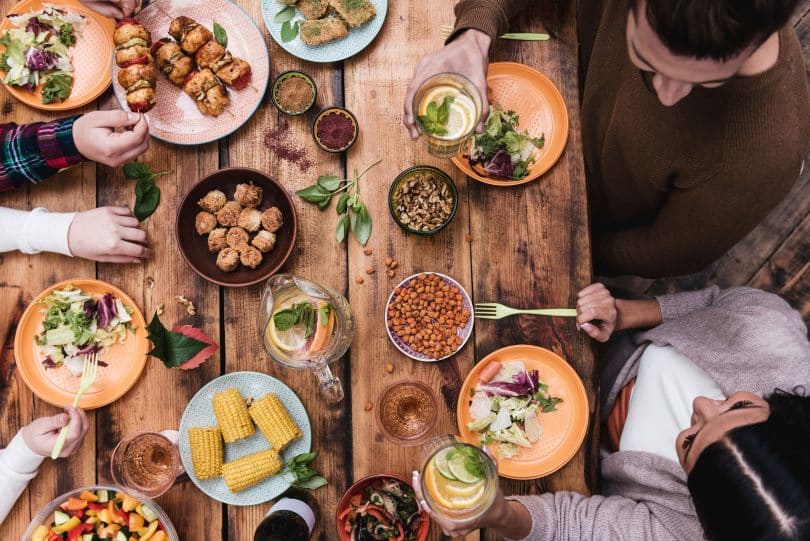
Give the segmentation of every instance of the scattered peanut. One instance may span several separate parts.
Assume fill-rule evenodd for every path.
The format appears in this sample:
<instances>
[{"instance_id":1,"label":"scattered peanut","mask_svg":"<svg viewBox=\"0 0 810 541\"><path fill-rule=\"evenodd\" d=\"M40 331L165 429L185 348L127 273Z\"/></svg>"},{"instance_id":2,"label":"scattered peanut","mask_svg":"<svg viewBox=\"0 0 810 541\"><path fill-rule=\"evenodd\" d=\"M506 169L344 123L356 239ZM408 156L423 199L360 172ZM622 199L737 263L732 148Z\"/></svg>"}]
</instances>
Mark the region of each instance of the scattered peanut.
<instances>
[{"instance_id":1,"label":"scattered peanut","mask_svg":"<svg viewBox=\"0 0 810 541\"><path fill-rule=\"evenodd\" d=\"M466 241L468 242L472 242L474 240L472 235L468 233L465 238Z\"/></svg>"},{"instance_id":2,"label":"scattered peanut","mask_svg":"<svg viewBox=\"0 0 810 541\"><path fill-rule=\"evenodd\" d=\"M392 277L396 274L395 273L393 270L389 269L390 270L386 270L386 272L387 276Z\"/></svg>"},{"instance_id":3,"label":"scattered peanut","mask_svg":"<svg viewBox=\"0 0 810 541\"><path fill-rule=\"evenodd\" d=\"M156 314L159 316L163 315L164 311L164 304L158 304L156 308Z\"/></svg>"},{"instance_id":4,"label":"scattered peanut","mask_svg":"<svg viewBox=\"0 0 810 541\"><path fill-rule=\"evenodd\" d=\"M364 254L368 256L372 255L373 251L372 248L369 247L364 249Z\"/></svg>"},{"instance_id":5,"label":"scattered peanut","mask_svg":"<svg viewBox=\"0 0 810 541\"><path fill-rule=\"evenodd\" d=\"M385 259L384 257L384 263L387 267L391 265L393 261L394 260L390 257L386 257Z\"/></svg>"},{"instance_id":6,"label":"scattered peanut","mask_svg":"<svg viewBox=\"0 0 810 541\"><path fill-rule=\"evenodd\" d=\"M376 269L373 267L367 267L365 270L366 274L372 274L376 272Z\"/></svg>"},{"instance_id":7,"label":"scattered peanut","mask_svg":"<svg viewBox=\"0 0 810 541\"><path fill-rule=\"evenodd\" d=\"M394 371L394 365L390 362L386 364L385 368L386 372L390 374L391 373Z\"/></svg>"},{"instance_id":8,"label":"scattered peanut","mask_svg":"<svg viewBox=\"0 0 810 541\"><path fill-rule=\"evenodd\" d=\"M152 289L153 288L155 284L154 280L151 276L147 276L146 279L146 283L148 287L148 288Z\"/></svg>"},{"instance_id":9,"label":"scattered peanut","mask_svg":"<svg viewBox=\"0 0 810 541\"><path fill-rule=\"evenodd\" d=\"M358 284L362 284L364 282L364 278L362 276L358 276L355 278L355 282Z\"/></svg>"},{"instance_id":10,"label":"scattered peanut","mask_svg":"<svg viewBox=\"0 0 810 541\"><path fill-rule=\"evenodd\" d=\"M432 359L444 358L455 352L461 345L463 341L458 331L466 326L471 316L470 311L464 308L462 292L455 286L448 283L436 274L421 273L402 287L396 288L387 313L388 326L409 348Z\"/></svg>"},{"instance_id":11,"label":"scattered peanut","mask_svg":"<svg viewBox=\"0 0 810 541\"><path fill-rule=\"evenodd\" d=\"M399 263L398 261L399 260L393 259L389 266L391 269L395 269L397 268Z\"/></svg>"},{"instance_id":12,"label":"scattered peanut","mask_svg":"<svg viewBox=\"0 0 810 541\"><path fill-rule=\"evenodd\" d=\"M369 401L365 403L364 409L365 411L369 411L373 408L373 404Z\"/></svg>"}]
</instances>

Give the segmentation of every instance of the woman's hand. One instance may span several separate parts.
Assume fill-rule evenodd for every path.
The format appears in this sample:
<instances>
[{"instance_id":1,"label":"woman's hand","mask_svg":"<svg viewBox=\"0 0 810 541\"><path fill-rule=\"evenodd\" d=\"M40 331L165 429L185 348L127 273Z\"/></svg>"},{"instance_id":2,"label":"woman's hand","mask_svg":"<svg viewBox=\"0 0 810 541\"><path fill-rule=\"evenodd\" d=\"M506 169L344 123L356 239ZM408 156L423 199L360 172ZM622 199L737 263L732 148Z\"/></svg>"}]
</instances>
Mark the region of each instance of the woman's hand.
<instances>
[{"instance_id":1,"label":"woman's hand","mask_svg":"<svg viewBox=\"0 0 810 541\"><path fill-rule=\"evenodd\" d=\"M80 0L82 4L104 16L118 20L130 17L133 13L136 7L136 0Z\"/></svg>"},{"instance_id":2,"label":"woman's hand","mask_svg":"<svg viewBox=\"0 0 810 541\"><path fill-rule=\"evenodd\" d=\"M100 262L119 263L137 263L150 256L146 233L140 229L138 220L127 207L103 207L77 213L68 231L68 243L71 253L75 256Z\"/></svg>"},{"instance_id":3,"label":"woman's hand","mask_svg":"<svg viewBox=\"0 0 810 541\"><path fill-rule=\"evenodd\" d=\"M588 286L578 293L577 310L577 326L592 338L600 342L606 342L617 327L619 313L617 309L617 302L606 287L599 282Z\"/></svg>"},{"instance_id":4,"label":"woman's hand","mask_svg":"<svg viewBox=\"0 0 810 541\"><path fill-rule=\"evenodd\" d=\"M116 167L143 154L148 149L149 139L149 131L145 117L139 114L117 110L107 110L87 113L78 118L73 125L73 137L76 147L83 157L112 167ZM116 131L117 128L130 128L123 131Z\"/></svg>"},{"instance_id":5,"label":"woman's hand","mask_svg":"<svg viewBox=\"0 0 810 541\"><path fill-rule=\"evenodd\" d=\"M35 453L41 456L50 456L59 434L62 428L69 423L67 438L59 457L66 457L71 455L81 447L85 435L88 429L88 423L87 418L83 410L71 407L65 407L65 413L49 417L38 418L22 429L22 437L27 446Z\"/></svg>"},{"instance_id":6,"label":"woman's hand","mask_svg":"<svg viewBox=\"0 0 810 541\"><path fill-rule=\"evenodd\" d=\"M408 130L412 140L417 140L419 136L413 109L413 101L416 91L423 82L432 76L441 73L456 73L466 76L478 89L482 99L482 115L481 128L489 113L489 106L487 96L487 85L488 53L491 41L488 35L478 30L470 29L465 31L443 48L435 53L423 57L417 64L405 97L403 122Z\"/></svg>"}]
</instances>

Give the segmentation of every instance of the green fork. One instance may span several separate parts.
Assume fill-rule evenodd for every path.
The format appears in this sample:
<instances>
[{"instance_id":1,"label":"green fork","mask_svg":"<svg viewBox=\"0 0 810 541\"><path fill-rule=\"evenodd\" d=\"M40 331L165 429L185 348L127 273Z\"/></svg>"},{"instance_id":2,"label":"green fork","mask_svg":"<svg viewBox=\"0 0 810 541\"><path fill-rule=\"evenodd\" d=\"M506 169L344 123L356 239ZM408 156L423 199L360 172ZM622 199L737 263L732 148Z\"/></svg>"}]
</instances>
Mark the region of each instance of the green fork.
<instances>
[{"instance_id":1,"label":"green fork","mask_svg":"<svg viewBox=\"0 0 810 541\"><path fill-rule=\"evenodd\" d=\"M96 381L98 366L98 352L84 355L83 364L83 369L78 391L73 402L73 407L77 408L81 397L92 385ZM70 425L70 421L61 429L51 454L52 459L57 459L61 453L64 445L66 441Z\"/></svg>"},{"instance_id":2,"label":"green fork","mask_svg":"<svg viewBox=\"0 0 810 541\"><path fill-rule=\"evenodd\" d=\"M500 319L514 315L523 314L558 317L577 317L577 308L555 308L533 309L516 309L497 303L479 303L474 305L474 314L476 318L485 319Z\"/></svg>"}]
</instances>

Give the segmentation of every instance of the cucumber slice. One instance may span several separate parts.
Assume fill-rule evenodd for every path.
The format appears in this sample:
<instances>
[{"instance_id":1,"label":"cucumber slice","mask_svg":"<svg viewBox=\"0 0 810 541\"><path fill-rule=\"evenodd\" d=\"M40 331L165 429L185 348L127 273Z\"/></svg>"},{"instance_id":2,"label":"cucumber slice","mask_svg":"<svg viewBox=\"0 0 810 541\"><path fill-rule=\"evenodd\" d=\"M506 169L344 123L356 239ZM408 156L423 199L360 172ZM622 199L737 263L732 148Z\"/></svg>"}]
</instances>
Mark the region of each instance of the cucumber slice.
<instances>
[{"instance_id":1,"label":"cucumber slice","mask_svg":"<svg viewBox=\"0 0 810 541\"><path fill-rule=\"evenodd\" d=\"M450 455L452 448L448 448L440 451L435 455L433 463L438 472L444 477L451 480L457 480L457 478L453 475L448 466Z\"/></svg>"},{"instance_id":2,"label":"cucumber slice","mask_svg":"<svg viewBox=\"0 0 810 541\"><path fill-rule=\"evenodd\" d=\"M70 520L70 516L66 513L59 510L55 510L54 515L54 524L57 526L64 524Z\"/></svg>"},{"instance_id":3,"label":"cucumber slice","mask_svg":"<svg viewBox=\"0 0 810 541\"><path fill-rule=\"evenodd\" d=\"M448 468L454 477L461 482L468 484L472 484L481 481L481 477L471 474L468 470L466 465L468 458L463 455L458 455L448 461Z\"/></svg>"},{"instance_id":4,"label":"cucumber slice","mask_svg":"<svg viewBox=\"0 0 810 541\"><path fill-rule=\"evenodd\" d=\"M128 541L128 539L126 535L122 532L119 530L116 535L115 540L116 541Z\"/></svg>"},{"instance_id":5,"label":"cucumber slice","mask_svg":"<svg viewBox=\"0 0 810 541\"><path fill-rule=\"evenodd\" d=\"M96 494L98 498L98 503L105 503L109 501L109 495L107 490L98 490L97 489Z\"/></svg>"},{"instance_id":6,"label":"cucumber slice","mask_svg":"<svg viewBox=\"0 0 810 541\"><path fill-rule=\"evenodd\" d=\"M141 508L142 513L147 522L150 523L158 519L158 517L154 511L146 505L142 505Z\"/></svg>"},{"instance_id":7,"label":"cucumber slice","mask_svg":"<svg viewBox=\"0 0 810 541\"><path fill-rule=\"evenodd\" d=\"M87 533L82 535L82 541L94 541L98 538L97 537L94 533Z\"/></svg>"}]
</instances>

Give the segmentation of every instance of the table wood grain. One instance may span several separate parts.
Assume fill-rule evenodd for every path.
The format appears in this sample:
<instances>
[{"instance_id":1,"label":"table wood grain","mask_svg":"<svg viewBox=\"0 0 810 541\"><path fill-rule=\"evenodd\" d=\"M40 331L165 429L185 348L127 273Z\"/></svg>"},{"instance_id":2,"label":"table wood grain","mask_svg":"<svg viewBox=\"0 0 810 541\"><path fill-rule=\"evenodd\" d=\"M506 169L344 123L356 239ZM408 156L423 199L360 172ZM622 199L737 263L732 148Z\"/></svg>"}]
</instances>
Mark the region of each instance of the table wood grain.
<instances>
[{"instance_id":1,"label":"table wood grain","mask_svg":"<svg viewBox=\"0 0 810 541\"><path fill-rule=\"evenodd\" d=\"M455 406L462 380L476 360L503 346L525 342L550 348L568 360L586 383L593 418L596 402L593 351L571 320L518 317L497 322L477 320L473 339L457 356L438 364L419 364L400 355L388 341L383 321L384 302L398 281L412 273L431 269L455 277L479 302L495 300L518 306L573 305L577 291L591 281L591 264L577 94L577 46L574 10L564 2L550 2L522 20L515 30L538 31L545 25L556 37L547 43L498 42L491 59L523 62L542 70L560 89L568 105L571 135L559 163L538 181L518 188L493 188L465 178L447 161L437 159L409 140L401 123L403 98L414 66L421 56L442 47L439 25L453 20L451 3L427 0L391 1L383 31L364 52L340 64L313 64L291 57L269 38L262 24L258 1L237 0L266 34L273 76L292 67L310 73L318 85L318 105L345 105L359 118L362 134L344 158L320 151L309 136L310 118L282 116L267 97L249 123L221 142L190 148L152 141L142 161L171 173L158 181L163 194L159 209L143 225L149 235L152 258L138 265L106 265L53 255L2 254L0 261L0 338L5 345L0 356L0 446L36 416L54 414L57 410L35 398L16 373L11 345L18 315L38 292L59 280L93 276L117 285L133 297L148 319L159 304L165 305L164 323L197 325L219 342L220 352L196 371L169 370L151 358L141 380L120 401L89 413L90 429L81 451L68 460L47 461L0 528L0 539L18 539L34 513L50 499L77 486L109 481L109 453L124 435L137 431L176 428L187 401L208 381L226 372L253 369L282 379L302 398L313 424L313 448L322 451L316 465L330 480L329 486L314 493L322 513L314 539L337 540L333 517L338 498L356 480L371 473L390 472L406 476L419 462L419 449L399 447L385 440L373 420L378 393L391 382L415 378L432 385L440 399L437 433L455 433ZM311 374L280 368L267 358L257 337L256 320L262 286L221 289L196 276L180 257L174 234L175 213L185 192L203 175L224 167L244 166L266 171L291 191L304 187L323 174L349 175L378 159L383 159L361 182L361 192L375 223L368 254L352 239L347 246L334 242L334 207L322 212L296 198L299 220L298 243L284 270L313 279L347 295L356 318L357 330L351 350L333 369L343 379L347 398L335 408L321 402ZM460 206L454 222L433 240L402 234L386 209L388 187L398 172L414 164L434 164L452 175L458 187ZM0 195L0 205L22 209L42 206L54 211L84 210L103 205L133 205L134 187L118 170L86 162L42 184ZM172 518L183 541L213 540L248 541L269 506L239 507L222 505L206 497L186 480L157 500ZM549 477L531 482L503 482L507 494L562 490L588 491L596 487L598 437L594 429L569 465ZM57 117L20 105L3 89L0 121L23 123ZM290 163L269 150L277 141L306 150L307 164ZM183 294L197 306L197 316L189 316L173 298ZM117 108L109 90L90 110ZM400 261L394 277L387 277L383 261L387 256ZM442 539L440 529L433 527L430 539ZM15 2L0 0L4 14Z\"/></svg>"}]
</instances>

